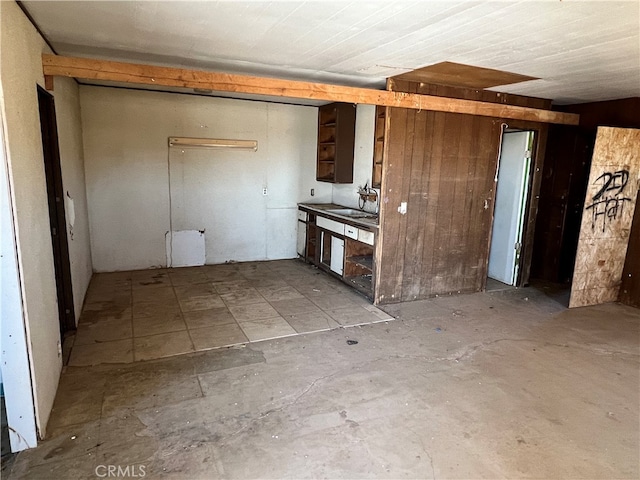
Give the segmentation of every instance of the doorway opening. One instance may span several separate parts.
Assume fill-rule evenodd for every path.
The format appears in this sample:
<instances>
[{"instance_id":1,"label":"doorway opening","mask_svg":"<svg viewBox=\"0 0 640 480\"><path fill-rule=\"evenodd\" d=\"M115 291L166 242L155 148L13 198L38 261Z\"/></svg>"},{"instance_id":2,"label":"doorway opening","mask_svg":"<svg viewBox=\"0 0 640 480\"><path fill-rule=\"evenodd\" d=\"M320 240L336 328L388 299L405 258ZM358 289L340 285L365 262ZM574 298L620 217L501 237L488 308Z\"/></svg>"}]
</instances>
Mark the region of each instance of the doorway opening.
<instances>
[{"instance_id":1,"label":"doorway opening","mask_svg":"<svg viewBox=\"0 0 640 480\"><path fill-rule=\"evenodd\" d=\"M56 120L54 100L53 96L38 86L38 98L47 191L55 273L59 319L62 345L64 344L65 335L76 330L69 254L66 224L65 208Z\"/></svg>"},{"instance_id":2,"label":"doorway opening","mask_svg":"<svg viewBox=\"0 0 640 480\"><path fill-rule=\"evenodd\" d=\"M532 156L535 138L535 132L531 130L521 130L507 129L503 135L497 177L497 186L491 244L488 267L487 291L504 289L519 285L523 235L531 172Z\"/></svg>"}]
</instances>

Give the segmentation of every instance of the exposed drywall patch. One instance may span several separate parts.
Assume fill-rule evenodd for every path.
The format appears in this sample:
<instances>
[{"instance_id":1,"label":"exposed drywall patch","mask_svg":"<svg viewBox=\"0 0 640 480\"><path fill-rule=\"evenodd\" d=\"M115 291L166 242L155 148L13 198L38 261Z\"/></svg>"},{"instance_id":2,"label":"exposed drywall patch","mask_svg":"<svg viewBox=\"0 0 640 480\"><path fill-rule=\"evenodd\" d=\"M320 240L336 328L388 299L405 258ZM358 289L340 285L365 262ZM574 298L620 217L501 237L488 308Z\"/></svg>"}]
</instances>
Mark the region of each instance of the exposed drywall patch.
<instances>
[{"instance_id":1,"label":"exposed drywall patch","mask_svg":"<svg viewBox=\"0 0 640 480\"><path fill-rule=\"evenodd\" d=\"M583 213L571 292L570 308L616 301L618 297L640 181L640 130L605 127L599 127L596 140Z\"/></svg>"},{"instance_id":2,"label":"exposed drywall patch","mask_svg":"<svg viewBox=\"0 0 640 480\"><path fill-rule=\"evenodd\" d=\"M167 266L172 267L201 266L205 264L205 230L185 230L183 231L166 232L166 240Z\"/></svg>"}]
</instances>

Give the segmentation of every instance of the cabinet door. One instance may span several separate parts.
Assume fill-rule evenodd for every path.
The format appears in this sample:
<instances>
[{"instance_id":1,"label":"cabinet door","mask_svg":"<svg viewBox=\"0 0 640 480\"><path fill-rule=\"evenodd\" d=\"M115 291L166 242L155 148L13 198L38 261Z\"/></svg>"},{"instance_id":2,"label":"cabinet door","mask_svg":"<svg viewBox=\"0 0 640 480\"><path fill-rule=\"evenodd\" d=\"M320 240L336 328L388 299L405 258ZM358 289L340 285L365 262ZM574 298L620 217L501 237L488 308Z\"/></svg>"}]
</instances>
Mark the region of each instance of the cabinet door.
<instances>
[{"instance_id":1,"label":"cabinet door","mask_svg":"<svg viewBox=\"0 0 640 480\"><path fill-rule=\"evenodd\" d=\"M306 231L307 227L306 223L302 221L298 221L297 238L297 254L304 258L306 253Z\"/></svg>"},{"instance_id":2,"label":"cabinet door","mask_svg":"<svg viewBox=\"0 0 640 480\"><path fill-rule=\"evenodd\" d=\"M321 243L318 247L318 231L315 224L314 225L315 219L310 219L307 225L307 233L306 240L307 238L306 249L306 260L314 265L318 265L321 260L320 259Z\"/></svg>"},{"instance_id":3,"label":"cabinet door","mask_svg":"<svg viewBox=\"0 0 640 480\"><path fill-rule=\"evenodd\" d=\"M330 269L339 275L343 275L344 255L344 240L334 236L331 236L331 250Z\"/></svg>"}]
</instances>

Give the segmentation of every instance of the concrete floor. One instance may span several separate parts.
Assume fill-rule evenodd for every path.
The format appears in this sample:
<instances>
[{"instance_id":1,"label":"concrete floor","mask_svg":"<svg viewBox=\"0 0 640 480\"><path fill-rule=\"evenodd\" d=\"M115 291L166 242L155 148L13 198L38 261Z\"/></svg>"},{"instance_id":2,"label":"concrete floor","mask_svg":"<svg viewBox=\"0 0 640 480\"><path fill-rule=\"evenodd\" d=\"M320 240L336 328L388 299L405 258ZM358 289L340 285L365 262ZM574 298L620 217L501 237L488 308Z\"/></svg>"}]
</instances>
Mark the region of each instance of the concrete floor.
<instances>
[{"instance_id":1,"label":"concrete floor","mask_svg":"<svg viewBox=\"0 0 640 480\"><path fill-rule=\"evenodd\" d=\"M640 310L613 304L569 310L537 289L529 288L412 302L386 308L397 320L258 342L240 346L129 364L65 367L46 439L38 448L20 453L3 473L3 478L95 478L111 465L148 478L636 478L640 477L639 431L640 379Z\"/></svg>"}]
</instances>

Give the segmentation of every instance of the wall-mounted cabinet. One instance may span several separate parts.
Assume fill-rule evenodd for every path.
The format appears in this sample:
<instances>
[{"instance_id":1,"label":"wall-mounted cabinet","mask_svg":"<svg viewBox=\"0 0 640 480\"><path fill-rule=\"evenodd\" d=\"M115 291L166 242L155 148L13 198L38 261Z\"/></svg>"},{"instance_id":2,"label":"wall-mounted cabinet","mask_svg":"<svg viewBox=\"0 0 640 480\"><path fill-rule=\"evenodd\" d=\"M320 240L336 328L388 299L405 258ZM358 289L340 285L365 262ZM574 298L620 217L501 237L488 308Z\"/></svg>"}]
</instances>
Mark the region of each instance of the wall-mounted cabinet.
<instances>
[{"instance_id":1,"label":"wall-mounted cabinet","mask_svg":"<svg viewBox=\"0 0 640 480\"><path fill-rule=\"evenodd\" d=\"M381 184L383 163L383 158L385 139L387 107L381 106L376 106L375 124L374 143L373 171L372 174L372 188L380 188Z\"/></svg>"},{"instance_id":2,"label":"wall-mounted cabinet","mask_svg":"<svg viewBox=\"0 0 640 480\"><path fill-rule=\"evenodd\" d=\"M318 125L318 150L316 180L333 183L353 183L353 168L354 152L356 104L342 103L332 103L319 108Z\"/></svg>"}]
</instances>

